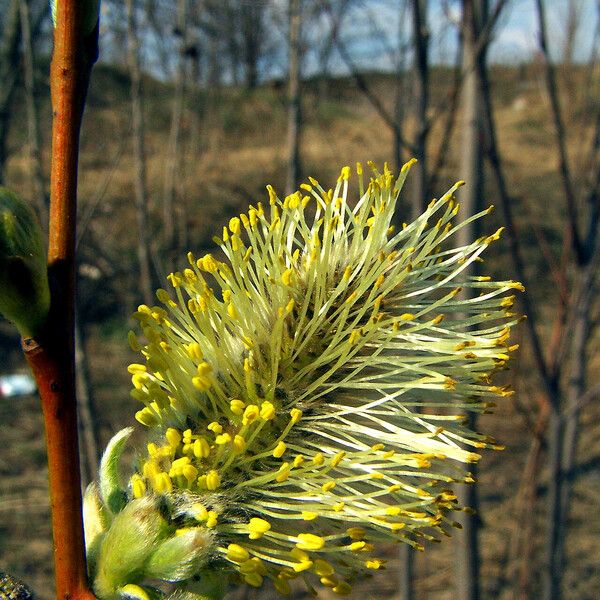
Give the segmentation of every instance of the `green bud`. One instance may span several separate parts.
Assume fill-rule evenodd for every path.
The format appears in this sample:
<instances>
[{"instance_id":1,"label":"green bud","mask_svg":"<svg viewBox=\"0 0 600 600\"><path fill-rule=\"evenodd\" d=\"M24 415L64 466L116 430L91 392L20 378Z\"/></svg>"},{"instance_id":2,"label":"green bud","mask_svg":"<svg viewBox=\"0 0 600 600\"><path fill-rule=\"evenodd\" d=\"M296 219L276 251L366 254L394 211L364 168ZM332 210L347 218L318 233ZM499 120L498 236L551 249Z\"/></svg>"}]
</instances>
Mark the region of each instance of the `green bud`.
<instances>
[{"instance_id":1,"label":"green bud","mask_svg":"<svg viewBox=\"0 0 600 600\"><path fill-rule=\"evenodd\" d=\"M50 295L47 274L47 259L44 238L40 225L32 209L15 194L6 188L0 187L0 311L6 318L14 323L23 337L34 337L45 323L50 306Z\"/></svg>"},{"instance_id":2,"label":"green bud","mask_svg":"<svg viewBox=\"0 0 600 600\"><path fill-rule=\"evenodd\" d=\"M150 558L145 570L146 577L172 582L182 581L194 575L208 558L211 546L212 536L210 530L202 527L195 527L182 532L165 541L158 547Z\"/></svg>"},{"instance_id":3,"label":"green bud","mask_svg":"<svg viewBox=\"0 0 600 600\"><path fill-rule=\"evenodd\" d=\"M91 483L86 490L83 499L83 510L85 541L88 569L91 574L94 574L99 550L101 549L102 540L110 522L110 516L104 507L100 498L98 487L95 483Z\"/></svg>"},{"instance_id":4,"label":"green bud","mask_svg":"<svg viewBox=\"0 0 600 600\"><path fill-rule=\"evenodd\" d=\"M96 575L93 587L98 598L110 599L119 597L118 589L128 584L139 582L144 576L147 561L169 534L168 524L161 514L157 498L146 497L130 501L115 517L102 542L97 562Z\"/></svg>"},{"instance_id":5,"label":"green bud","mask_svg":"<svg viewBox=\"0 0 600 600\"><path fill-rule=\"evenodd\" d=\"M119 472L118 466L127 441L133 432L133 428L129 427L118 432L110 441L102 457L99 476L100 486L100 492L104 505L113 513L117 513L121 511L127 502L126 491L121 488Z\"/></svg>"},{"instance_id":6,"label":"green bud","mask_svg":"<svg viewBox=\"0 0 600 600\"><path fill-rule=\"evenodd\" d=\"M89 35L93 31L97 24L99 19L100 0L84 0L82 3L84 12L83 17L83 31L84 35ZM54 28L56 27L57 21L57 0L50 0L51 14Z\"/></svg>"}]
</instances>

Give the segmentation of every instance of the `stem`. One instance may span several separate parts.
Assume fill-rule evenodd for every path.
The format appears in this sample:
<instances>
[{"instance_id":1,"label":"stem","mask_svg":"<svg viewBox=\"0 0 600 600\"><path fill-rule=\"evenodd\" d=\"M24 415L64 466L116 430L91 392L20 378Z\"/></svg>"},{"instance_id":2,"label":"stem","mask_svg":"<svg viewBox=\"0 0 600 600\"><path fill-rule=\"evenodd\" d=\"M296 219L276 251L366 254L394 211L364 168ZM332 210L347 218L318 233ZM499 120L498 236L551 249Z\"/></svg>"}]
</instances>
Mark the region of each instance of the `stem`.
<instances>
[{"instance_id":1,"label":"stem","mask_svg":"<svg viewBox=\"0 0 600 600\"><path fill-rule=\"evenodd\" d=\"M35 340L23 340L23 350L38 384L45 423L54 545L56 594L58 600L81 600L94 598L88 587L83 534L81 490L78 449L74 356L75 240L77 172L80 128L91 70L97 55L98 26L88 35L83 35L82 18L87 3L74 0L58 0L51 72L51 93L54 119L53 124L48 268L53 287L51 311L45 331Z\"/></svg>"}]
</instances>

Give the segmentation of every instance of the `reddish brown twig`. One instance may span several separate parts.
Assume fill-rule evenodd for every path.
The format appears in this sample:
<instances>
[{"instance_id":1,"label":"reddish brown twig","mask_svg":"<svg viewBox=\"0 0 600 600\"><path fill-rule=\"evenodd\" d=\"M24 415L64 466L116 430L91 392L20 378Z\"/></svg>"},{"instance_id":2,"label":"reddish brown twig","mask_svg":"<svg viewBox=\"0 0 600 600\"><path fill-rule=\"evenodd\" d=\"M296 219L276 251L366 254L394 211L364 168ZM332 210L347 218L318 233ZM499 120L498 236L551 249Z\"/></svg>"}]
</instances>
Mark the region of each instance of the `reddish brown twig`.
<instances>
[{"instance_id":1,"label":"reddish brown twig","mask_svg":"<svg viewBox=\"0 0 600 600\"><path fill-rule=\"evenodd\" d=\"M48 267L52 285L52 305L47 327L35 340L24 340L23 349L38 384L45 422L54 544L56 591L58 600L86 600L94 597L88 587L87 580L81 507L81 484L79 467L74 367L75 232L77 171L80 128L91 69L97 55L98 28L84 36L82 14L86 3L76 0L58 0L51 75L51 89L53 112L52 156Z\"/></svg>"}]
</instances>

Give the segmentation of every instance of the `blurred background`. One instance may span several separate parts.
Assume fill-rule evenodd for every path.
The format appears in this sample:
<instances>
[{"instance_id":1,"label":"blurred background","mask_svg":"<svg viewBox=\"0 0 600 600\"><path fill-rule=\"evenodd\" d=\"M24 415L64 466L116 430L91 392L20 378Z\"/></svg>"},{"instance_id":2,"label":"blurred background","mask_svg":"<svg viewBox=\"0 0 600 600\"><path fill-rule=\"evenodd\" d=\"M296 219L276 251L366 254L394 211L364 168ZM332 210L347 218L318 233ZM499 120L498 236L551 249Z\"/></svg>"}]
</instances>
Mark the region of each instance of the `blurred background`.
<instances>
[{"instance_id":1,"label":"blurred background","mask_svg":"<svg viewBox=\"0 0 600 600\"><path fill-rule=\"evenodd\" d=\"M355 588L353 597L411 600L600 599L600 366L597 298L600 258L600 3L595 0L103 0L101 12L100 59L93 74L81 141L78 236L79 283L77 345L83 479L93 479L100 450L115 431L132 422L135 409L126 365L136 359L126 343L131 314L140 303L154 303L153 292L192 250L198 255L213 249L212 237L233 216L264 197L268 182L283 196L310 175L331 186L343 165L370 160L396 168L411 157L419 159L403 192L397 222L406 221L458 178L468 181L460 196L464 216L494 203L496 211L481 225L484 234L504 224L508 231L488 251L482 273L522 281L528 289L518 300L528 320L516 329L514 342L522 345L506 378L517 394L501 400L495 413L478 418L477 427L506 444L504 452L486 452L478 471L478 489L460 492L479 513L451 538L419 555L391 546L387 571ZM26 580L43 600L53 597L51 546L42 420L13 328L0 320L0 568ZM51 23L46 0L0 0L0 181L31 201L46 227L51 125L48 72L51 49ZM231 598L273 598L273 590L232 592Z\"/></svg>"}]
</instances>

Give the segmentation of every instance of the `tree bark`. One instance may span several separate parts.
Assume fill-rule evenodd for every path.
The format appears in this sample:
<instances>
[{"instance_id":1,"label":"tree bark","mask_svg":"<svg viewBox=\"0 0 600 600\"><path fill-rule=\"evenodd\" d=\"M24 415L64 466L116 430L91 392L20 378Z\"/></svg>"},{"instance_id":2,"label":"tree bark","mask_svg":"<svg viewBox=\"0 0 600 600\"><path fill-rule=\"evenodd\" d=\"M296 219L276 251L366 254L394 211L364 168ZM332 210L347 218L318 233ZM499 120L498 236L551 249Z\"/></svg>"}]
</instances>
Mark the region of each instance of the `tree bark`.
<instances>
[{"instance_id":1,"label":"tree bark","mask_svg":"<svg viewBox=\"0 0 600 600\"><path fill-rule=\"evenodd\" d=\"M180 215L181 209L177 202L177 182L180 174L181 158L181 146L180 142L185 90L185 78L188 5L188 0L177 0L177 34L179 43L177 69L175 75L175 84L171 117L171 122L165 164L163 199L163 213L164 247L166 259L166 269L170 271L174 269L177 252L177 242L176 223L180 224L181 218L175 219L175 214Z\"/></svg>"},{"instance_id":2,"label":"tree bark","mask_svg":"<svg viewBox=\"0 0 600 600\"><path fill-rule=\"evenodd\" d=\"M20 26L19 7L20 0L11 0L4 16L4 25L0 42L0 165L0 185L5 183L5 164L8 157L6 145L10 122L11 104L17 81L19 54L19 48L21 32Z\"/></svg>"},{"instance_id":3,"label":"tree bark","mask_svg":"<svg viewBox=\"0 0 600 600\"><path fill-rule=\"evenodd\" d=\"M301 98L300 81L301 43L300 39L301 33L301 23L300 0L289 0L289 41L288 108L287 154L288 160L286 192L290 194L296 189L299 183L301 169L300 148L301 122Z\"/></svg>"},{"instance_id":4,"label":"tree bark","mask_svg":"<svg viewBox=\"0 0 600 600\"><path fill-rule=\"evenodd\" d=\"M465 217L473 216L483 208L483 135L481 89L479 74L485 67L485 48L478 52L478 42L482 29L482 25L487 16L487 2L476 2L472 0L462 0L463 67L462 106L463 135L461 147L460 168L461 178L467 183L461 194L461 211ZM455 596L464 600L478 600L480 596L479 581L479 517L477 513L479 506L476 487L471 485L458 485L456 490L459 503L474 510L476 514L457 513L457 520L463 528L455 535L456 551L454 563L455 579ZM480 226L478 220L462 228L457 234L457 245L464 246L480 236ZM470 429L476 430L476 418L471 412L468 416ZM473 266L466 272L465 276L477 275ZM466 287L463 295L466 300L470 295Z\"/></svg>"},{"instance_id":5,"label":"tree bark","mask_svg":"<svg viewBox=\"0 0 600 600\"><path fill-rule=\"evenodd\" d=\"M45 186L42 162L41 145L38 111L35 99L34 65L29 7L29 0L19 0L24 74L25 98L27 110L28 127L29 155L33 193L38 214L43 230L46 231L48 227L48 209L49 199L45 191Z\"/></svg>"},{"instance_id":6,"label":"tree bark","mask_svg":"<svg viewBox=\"0 0 600 600\"><path fill-rule=\"evenodd\" d=\"M134 183L138 234L137 251L139 267L139 280L140 294L146 304L151 305L153 300L151 277L148 226L148 197L146 185L146 159L144 133L144 121L142 103L141 71L139 60L139 45L134 0L126 0L127 24L127 51L131 83L132 135L135 168L134 177Z\"/></svg>"},{"instance_id":7,"label":"tree bark","mask_svg":"<svg viewBox=\"0 0 600 600\"><path fill-rule=\"evenodd\" d=\"M415 55L415 108L416 130L414 145L414 156L418 161L414 167L412 212L413 218L417 218L425 209L428 203L429 192L427 188L427 140L429 129L427 114L429 103L429 64L428 60L429 38L429 32L427 20L427 0L412 0L413 40Z\"/></svg>"},{"instance_id":8,"label":"tree bark","mask_svg":"<svg viewBox=\"0 0 600 600\"><path fill-rule=\"evenodd\" d=\"M79 319L76 315L75 324L75 357L77 401L79 418L78 422L79 426L80 443L83 447L81 452L82 478L84 485L97 479L98 473L98 465L100 458L97 432L96 415L92 392L89 364L85 343L85 336Z\"/></svg>"}]
</instances>

